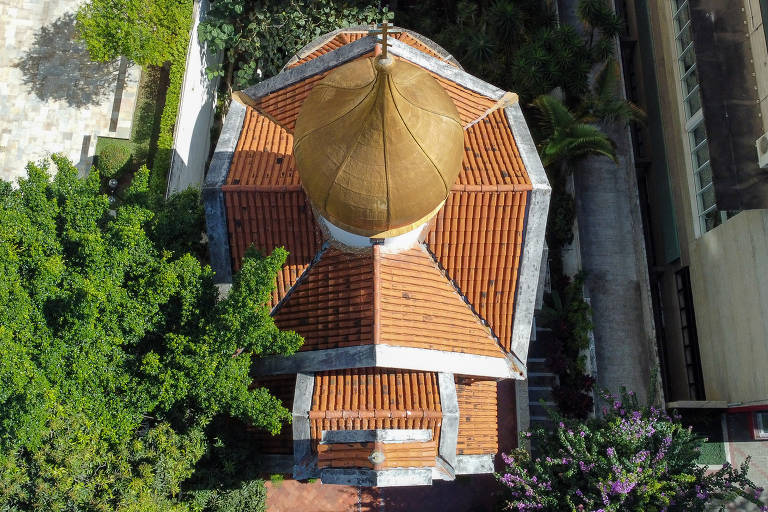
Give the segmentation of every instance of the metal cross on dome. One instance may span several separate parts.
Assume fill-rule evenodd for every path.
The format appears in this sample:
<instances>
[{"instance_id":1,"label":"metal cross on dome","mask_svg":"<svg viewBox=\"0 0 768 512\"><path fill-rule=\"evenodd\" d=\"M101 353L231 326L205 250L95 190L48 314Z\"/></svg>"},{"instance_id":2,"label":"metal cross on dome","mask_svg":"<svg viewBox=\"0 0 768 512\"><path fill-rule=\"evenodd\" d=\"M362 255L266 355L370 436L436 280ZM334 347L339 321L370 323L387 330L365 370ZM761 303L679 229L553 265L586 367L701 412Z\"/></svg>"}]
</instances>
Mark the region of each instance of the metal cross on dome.
<instances>
[{"instance_id":1,"label":"metal cross on dome","mask_svg":"<svg viewBox=\"0 0 768 512\"><path fill-rule=\"evenodd\" d=\"M386 60L387 56L387 47L391 45L387 42L390 26L388 22L384 21L378 25L378 28L369 32L373 35L380 34L382 35L382 41L381 45L382 47L382 52L381 57Z\"/></svg>"}]
</instances>

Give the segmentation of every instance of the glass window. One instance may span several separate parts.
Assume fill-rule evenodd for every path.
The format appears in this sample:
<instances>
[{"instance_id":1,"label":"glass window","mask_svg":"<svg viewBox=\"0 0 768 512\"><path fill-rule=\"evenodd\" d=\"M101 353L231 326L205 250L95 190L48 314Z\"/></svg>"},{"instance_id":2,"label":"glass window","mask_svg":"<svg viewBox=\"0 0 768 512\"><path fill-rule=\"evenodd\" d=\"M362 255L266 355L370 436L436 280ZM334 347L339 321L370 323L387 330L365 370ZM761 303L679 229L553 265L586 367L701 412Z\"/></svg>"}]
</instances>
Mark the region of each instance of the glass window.
<instances>
[{"instance_id":1,"label":"glass window","mask_svg":"<svg viewBox=\"0 0 768 512\"><path fill-rule=\"evenodd\" d=\"M696 59L690 20L690 8L687 0L671 0L674 28L673 36L677 45L682 97L680 99L688 122L687 129L690 147L690 161L694 174L692 195L695 193L698 221L701 231L705 232L722 223L730 214L717 209L707 137L707 132L701 112L702 102L696 67Z\"/></svg>"}]
</instances>

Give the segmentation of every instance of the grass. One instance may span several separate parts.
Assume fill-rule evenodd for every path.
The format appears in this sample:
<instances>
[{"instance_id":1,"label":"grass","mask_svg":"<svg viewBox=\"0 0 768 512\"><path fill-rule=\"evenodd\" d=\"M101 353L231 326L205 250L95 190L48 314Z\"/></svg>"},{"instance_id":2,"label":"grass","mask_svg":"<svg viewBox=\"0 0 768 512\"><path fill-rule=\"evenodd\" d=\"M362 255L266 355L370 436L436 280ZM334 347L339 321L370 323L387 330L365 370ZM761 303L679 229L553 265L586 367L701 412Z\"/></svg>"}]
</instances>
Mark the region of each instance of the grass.
<instances>
[{"instance_id":1,"label":"grass","mask_svg":"<svg viewBox=\"0 0 768 512\"><path fill-rule=\"evenodd\" d=\"M272 482L273 486L278 487L283 483L284 479L284 475L280 474L272 474L270 477L270 481Z\"/></svg>"}]
</instances>

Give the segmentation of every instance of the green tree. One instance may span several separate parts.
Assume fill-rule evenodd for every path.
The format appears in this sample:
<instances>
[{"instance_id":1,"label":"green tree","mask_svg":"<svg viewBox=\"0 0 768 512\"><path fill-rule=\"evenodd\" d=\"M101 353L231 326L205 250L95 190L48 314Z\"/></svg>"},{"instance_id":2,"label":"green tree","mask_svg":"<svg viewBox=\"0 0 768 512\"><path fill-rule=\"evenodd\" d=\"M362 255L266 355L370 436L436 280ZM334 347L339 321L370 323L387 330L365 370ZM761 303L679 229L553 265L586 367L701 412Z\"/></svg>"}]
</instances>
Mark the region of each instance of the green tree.
<instances>
[{"instance_id":1,"label":"green tree","mask_svg":"<svg viewBox=\"0 0 768 512\"><path fill-rule=\"evenodd\" d=\"M224 76L227 87L243 88L260 80L277 74L289 58L316 37L336 29L353 25L376 23L393 17L385 8L381 13L371 2L350 0L311 0L307 1L289 0L214 0L205 21L199 26L199 39L208 43L211 48L225 52L225 64L209 69L209 75Z\"/></svg>"},{"instance_id":2,"label":"green tree","mask_svg":"<svg viewBox=\"0 0 768 512\"><path fill-rule=\"evenodd\" d=\"M79 36L86 44L91 58L97 61L110 61L122 55L142 65L162 65L172 58L171 52L180 38L186 41L189 31L192 9L192 0L89 0L79 8L77 15L77 29Z\"/></svg>"},{"instance_id":3,"label":"green tree","mask_svg":"<svg viewBox=\"0 0 768 512\"><path fill-rule=\"evenodd\" d=\"M177 221L185 215L201 215L184 200L176 213L171 202L155 213L148 208L147 169L141 170L113 215L106 197L99 192L99 174L94 169L86 179L78 178L77 170L68 160L54 155L55 173L51 177L48 163L27 166L28 177L20 180L16 189L0 181L0 400L0 508L7 510L186 510L188 504L221 501L220 497L185 492L184 485L217 433L206 428L215 416L231 417L275 433L291 418L289 412L263 388L250 389L252 358L265 354L292 354L302 344L298 334L277 330L267 308L275 276L287 256L282 248L263 258L246 257L227 297L219 300L211 269L190 254L170 251L163 246L175 231L198 241L201 233Z\"/></svg>"},{"instance_id":4,"label":"green tree","mask_svg":"<svg viewBox=\"0 0 768 512\"><path fill-rule=\"evenodd\" d=\"M539 153L544 167L562 172L568 169L573 162L590 155L603 155L616 162L615 143L595 126L588 124L588 120L578 118L558 99L549 95L541 95L533 101L533 106L536 110L539 147Z\"/></svg>"},{"instance_id":5,"label":"green tree","mask_svg":"<svg viewBox=\"0 0 768 512\"><path fill-rule=\"evenodd\" d=\"M714 505L725 505L739 497L761 506L761 510L768 510L757 498L762 491L747 476L749 459L738 468L725 464L720 470L712 471L698 463L699 451L705 440L680 423L679 418L672 418L653 406L640 407L634 394L630 392L620 396L603 395L608 404L601 417L582 421L559 420L556 428L521 434L523 440L529 439L536 445L537 453L535 457L520 448L510 455L502 455L507 467L497 477L508 493L508 508L516 510L573 511L587 510L608 512L697 511L712 510Z\"/></svg>"},{"instance_id":6,"label":"green tree","mask_svg":"<svg viewBox=\"0 0 768 512\"><path fill-rule=\"evenodd\" d=\"M602 121L641 122L645 120L646 114L638 105L626 100L619 95L620 79L620 71L616 60L611 59L604 63L595 76L591 87L583 96L577 109L580 120L593 122Z\"/></svg>"}]
</instances>

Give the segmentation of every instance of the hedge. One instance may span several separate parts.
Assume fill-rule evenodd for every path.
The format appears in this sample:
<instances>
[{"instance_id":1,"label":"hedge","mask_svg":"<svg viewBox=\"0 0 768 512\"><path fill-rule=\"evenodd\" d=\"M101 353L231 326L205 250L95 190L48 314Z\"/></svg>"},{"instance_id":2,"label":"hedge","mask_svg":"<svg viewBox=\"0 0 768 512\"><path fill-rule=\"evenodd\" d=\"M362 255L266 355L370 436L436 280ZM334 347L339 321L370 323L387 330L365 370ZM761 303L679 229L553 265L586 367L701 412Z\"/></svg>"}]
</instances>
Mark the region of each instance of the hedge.
<instances>
[{"instance_id":1,"label":"hedge","mask_svg":"<svg viewBox=\"0 0 768 512\"><path fill-rule=\"evenodd\" d=\"M172 53L172 60L170 61L169 84L165 99L165 103L161 117L159 134L157 144L157 151L155 155L150 180L150 191L154 197L164 197L166 192L168 175L170 168L174 139L174 129L178 113L181 93L186 66L187 47L189 42L189 31L185 32L185 37L180 37ZM187 22L190 29L192 24L192 5L190 2Z\"/></svg>"}]
</instances>

